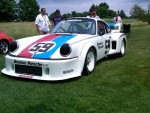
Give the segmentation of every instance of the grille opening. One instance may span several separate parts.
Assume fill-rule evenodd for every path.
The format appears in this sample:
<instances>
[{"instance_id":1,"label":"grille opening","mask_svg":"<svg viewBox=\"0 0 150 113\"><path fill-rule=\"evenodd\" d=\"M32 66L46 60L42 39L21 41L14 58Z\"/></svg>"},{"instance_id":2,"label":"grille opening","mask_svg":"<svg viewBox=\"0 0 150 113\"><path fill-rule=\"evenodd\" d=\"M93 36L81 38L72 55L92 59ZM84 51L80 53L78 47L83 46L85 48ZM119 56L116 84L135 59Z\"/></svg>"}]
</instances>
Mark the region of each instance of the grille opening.
<instances>
[{"instance_id":1,"label":"grille opening","mask_svg":"<svg viewBox=\"0 0 150 113\"><path fill-rule=\"evenodd\" d=\"M32 66L20 65L16 64L15 67L15 73L22 74L27 74L37 76L42 76L42 67L36 67Z\"/></svg>"}]
</instances>

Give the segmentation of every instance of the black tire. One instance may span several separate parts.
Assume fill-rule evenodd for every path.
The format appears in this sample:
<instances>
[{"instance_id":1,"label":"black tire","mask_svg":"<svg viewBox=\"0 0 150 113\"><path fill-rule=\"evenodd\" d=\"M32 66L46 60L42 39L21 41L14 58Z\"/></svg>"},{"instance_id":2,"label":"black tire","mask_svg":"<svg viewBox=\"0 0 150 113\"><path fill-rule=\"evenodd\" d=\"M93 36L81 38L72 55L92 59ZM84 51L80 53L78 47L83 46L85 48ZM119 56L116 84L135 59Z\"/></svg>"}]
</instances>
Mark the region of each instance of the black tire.
<instances>
[{"instance_id":1,"label":"black tire","mask_svg":"<svg viewBox=\"0 0 150 113\"><path fill-rule=\"evenodd\" d=\"M9 43L7 41L3 40L1 40L0 43L0 52L1 54L5 54L8 53L9 49Z\"/></svg>"},{"instance_id":2,"label":"black tire","mask_svg":"<svg viewBox=\"0 0 150 113\"><path fill-rule=\"evenodd\" d=\"M83 74L87 75L94 71L95 67L96 57L96 53L94 49L92 48L91 47L87 53L85 60L83 71Z\"/></svg>"}]
</instances>

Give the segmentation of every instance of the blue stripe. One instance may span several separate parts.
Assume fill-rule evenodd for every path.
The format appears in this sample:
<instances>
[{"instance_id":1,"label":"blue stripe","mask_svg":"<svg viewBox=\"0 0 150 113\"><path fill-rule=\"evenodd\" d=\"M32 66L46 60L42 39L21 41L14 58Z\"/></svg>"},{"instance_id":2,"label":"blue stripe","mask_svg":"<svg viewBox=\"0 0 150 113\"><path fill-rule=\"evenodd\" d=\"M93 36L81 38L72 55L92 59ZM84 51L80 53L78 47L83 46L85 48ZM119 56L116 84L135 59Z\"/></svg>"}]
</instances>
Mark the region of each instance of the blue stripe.
<instances>
[{"instance_id":1,"label":"blue stripe","mask_svg":"<svg viewBox=\"0 0 150 113\"><path fill-rule=\"evenodd\" d=\"M59 48L65 43L77 35L63 35L61 36L60 36L52 40L52 42L54 42L56 44L54 48L46 52L39 54L34 54L32 58L50 58L55 52L58 48Z\"/></svg>"},{"instance_id":2,"label":"blue stripe","mask_svg":"<svg viewBox=\"0 0 150 113\"><path fill-rule=\"evenodd\" d=\"M113 29L116 23L108 23L108 25L109 25L111 29Z\"/></svg>"}]
</instances>

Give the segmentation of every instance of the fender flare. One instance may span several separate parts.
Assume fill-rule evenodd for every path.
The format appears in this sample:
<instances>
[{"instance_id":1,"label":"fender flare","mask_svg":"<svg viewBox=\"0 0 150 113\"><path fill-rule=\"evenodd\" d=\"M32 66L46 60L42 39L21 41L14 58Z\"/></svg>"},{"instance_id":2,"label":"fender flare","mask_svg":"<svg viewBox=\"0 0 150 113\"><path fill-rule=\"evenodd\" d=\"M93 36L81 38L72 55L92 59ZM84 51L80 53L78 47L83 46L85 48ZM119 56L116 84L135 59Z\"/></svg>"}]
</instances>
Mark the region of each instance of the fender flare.
<instances>
[{"instance_id":1,"label":"fender flare","mask_svg":"<svg viewBox=\"0 0 150 113\"><path fill-rule=\"evenodd\" d=\"M95 49L96 54L97 54L96 48L91 42L87 42L83 47L80 54L79 58L79 62L80 61L82 65L81 64L82 71L83 71L85 60L87 53L91 47ZM98 56L96 56L96 57L97 57ZM82 73L82 72L81 71L81 73Z\"/></svg>"}]
</instances>

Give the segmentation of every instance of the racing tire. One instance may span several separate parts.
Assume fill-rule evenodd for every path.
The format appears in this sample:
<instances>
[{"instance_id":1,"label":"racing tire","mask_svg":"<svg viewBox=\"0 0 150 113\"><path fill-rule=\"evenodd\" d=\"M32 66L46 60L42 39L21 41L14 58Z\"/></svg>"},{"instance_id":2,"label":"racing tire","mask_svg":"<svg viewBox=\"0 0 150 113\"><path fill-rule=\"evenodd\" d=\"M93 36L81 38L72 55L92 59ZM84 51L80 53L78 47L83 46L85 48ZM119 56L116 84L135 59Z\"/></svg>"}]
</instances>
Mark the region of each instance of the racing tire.
<instances>
[{"instance_id":1,"label":"racing tire","mask_svg":"<svg viewBox=\"0 0 150 113\"><path fill-rule=\"evenodd\" d=\"M96 54L96 53L94 49L92 48L91 47L87 53L85 60L83 71L83 74L87 75L91 73L91 71L92 73L95 68L96 56L95 58Z\"/></svg>"},{"instance_id":2,"label":"racing tire","mask_svg":"<svg viewBox=\"0 0 150 113\"><path fill-rule=\"evenodd\" d=\"M0 52L1 54L5 54L8 53L9 49L9 43L7 41L3 40L1 40L0 43Z\"/></svg>"},{"instance_id":3,"label":"racing tire","mask_svg":"<svg viewBox=\"0 0 150 113\"><path fill-rule=\"evenodd\" d=\"M121 46L119 56L122 57L124 56L126 49L125 41L123 39Z\"/></svg>"}]
</instances>

